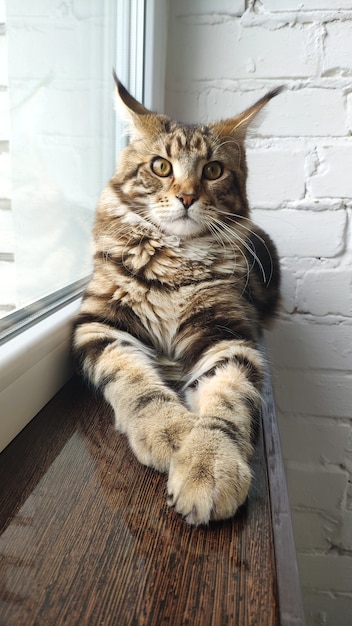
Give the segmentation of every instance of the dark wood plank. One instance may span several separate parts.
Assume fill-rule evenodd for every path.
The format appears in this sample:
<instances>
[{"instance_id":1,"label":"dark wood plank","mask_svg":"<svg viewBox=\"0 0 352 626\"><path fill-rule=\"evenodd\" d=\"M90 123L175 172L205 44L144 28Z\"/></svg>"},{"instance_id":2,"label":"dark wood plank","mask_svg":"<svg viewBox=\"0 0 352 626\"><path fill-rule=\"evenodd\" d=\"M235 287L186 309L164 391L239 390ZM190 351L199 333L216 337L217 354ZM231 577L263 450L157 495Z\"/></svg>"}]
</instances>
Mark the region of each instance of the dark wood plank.
<instances>
[{"instance_id":1,"label":"dark wood plank","mask_svg":"<svg viewBox=\"0 0 352 626\"><path fill-rule=\"evenodd\" d=\"M267 471L260 437L253 465L255 476L248 501L234 519L198 528L189 527L165 502L165 476L142 466L135 460L123 436L114 431L110 409L75 379L57 395L0 456L0 528L0 626L62 626L186 625L217 626L269 626L279 624L279 619Z\"/></svg>"},{"instance_id":2,"label":"dark wood plank","mask_svg":"<svg viewBox=\"0 0 352 626\"><path fill-rule=\"evenodd\" d=\"M262 413L265 454L268 472L274 544L280 619L281 626L304 626L305 622L303 606L292 526L290 508L279 434L269 367L265 346L262 341L261 348L266 364Z\"/></svg>"}]
</instances>

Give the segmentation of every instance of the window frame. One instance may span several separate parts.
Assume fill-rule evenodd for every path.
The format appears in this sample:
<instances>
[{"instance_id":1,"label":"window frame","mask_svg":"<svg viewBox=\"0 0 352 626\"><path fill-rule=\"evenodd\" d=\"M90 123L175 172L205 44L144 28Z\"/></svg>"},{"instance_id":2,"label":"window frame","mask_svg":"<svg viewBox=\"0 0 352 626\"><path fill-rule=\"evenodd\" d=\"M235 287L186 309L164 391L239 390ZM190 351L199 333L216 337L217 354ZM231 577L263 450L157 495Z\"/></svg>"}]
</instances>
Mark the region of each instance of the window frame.
<instances>
[{"instance_id":1,"label":"window frame","mask_svg":"<svg viewBox=\"0 0 352 626\"><path fill-rule=\"evenodd\" d=\"M72 322L79 309L83 290L81 285L76 292L69 293L59 301L55 299L44 316L42 310L38 317L33 316L15 333L11 333L0 347L0 404L1 408L0 427L0 453L11 441L70 378L74 372L70 354L70 342ZM143 101L146 107L162 112L164 100L164 85L167 32L168 2L164 0L121 0L117 3L118 11L130 13L138 4L144 11L143 47L138 41L139 53L143 53L142 63L135 55L133 59L134 67L129 75L135 77L136 66L143 67ZM126 87L133 90L134 86L125 74L120 77L125 81ZM121 54L116 62L117 73L121 68ZM124 42L126 47L133 39L133 32ZM117 135L117 151L121 144Z\"/></svg>"}]
</instances>

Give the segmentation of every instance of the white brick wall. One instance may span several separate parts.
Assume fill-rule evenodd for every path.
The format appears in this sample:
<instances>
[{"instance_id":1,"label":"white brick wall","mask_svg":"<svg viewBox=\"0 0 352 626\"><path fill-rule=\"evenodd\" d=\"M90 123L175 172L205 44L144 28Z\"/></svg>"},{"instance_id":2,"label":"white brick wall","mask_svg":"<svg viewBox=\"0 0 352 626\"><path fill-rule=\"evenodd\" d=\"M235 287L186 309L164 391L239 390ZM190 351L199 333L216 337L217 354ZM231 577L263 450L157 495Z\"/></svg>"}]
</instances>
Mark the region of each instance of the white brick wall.
<instances>
[{"instance_id":1,"label":"white brick wall","mask_svg":"<svg viewBox=\"0 0 352 626\"><path fill-rule=\"evenodd\" d=\"M334 142L334 144L327 146L319 147L317 151L318 160L316 171L308 182L308 188L311 195L316 198L339 197L350 199L352 195L352 179L350 175L351 170L350 166L352 159L352 147L350 137L347 143Z\"/></svg>"},{"instance_id":2,"label":"white brick wall","mask_svg":"<svg viewBox=\"0 0 352 626\"><path fill-rule=\"evenodd\" d=\"M308 625L346 626L352 623L352 241L351 215L352 199L352 0L252 0L248 2L182 0L170 4L165 112L184 121L202 121L232 116L253 102L272 87L284 83L288 90L270 103L261 124L248 137L249 192L254 218L275 238L281 259L283 279L283 310L275 330L266 336L270 352L294 526Z\"/></svg>"},{"instance_id":3,"label":"white brick wall","mask_svg":"<svg viewBox=\"0 0 352 626\"><path fill-rule=\"evenodd\" d=\"M310 313L319 316L332 314L350 317L352 309L352 275L351 268L338 267L326 270L322 269L318 274L313 270L307 272L298 283L297 296L298 307L301 312ZM351 326L345 326L346 340L345 349L350 349L349 342L351 338Z\"/></svg>"}]
</instances>

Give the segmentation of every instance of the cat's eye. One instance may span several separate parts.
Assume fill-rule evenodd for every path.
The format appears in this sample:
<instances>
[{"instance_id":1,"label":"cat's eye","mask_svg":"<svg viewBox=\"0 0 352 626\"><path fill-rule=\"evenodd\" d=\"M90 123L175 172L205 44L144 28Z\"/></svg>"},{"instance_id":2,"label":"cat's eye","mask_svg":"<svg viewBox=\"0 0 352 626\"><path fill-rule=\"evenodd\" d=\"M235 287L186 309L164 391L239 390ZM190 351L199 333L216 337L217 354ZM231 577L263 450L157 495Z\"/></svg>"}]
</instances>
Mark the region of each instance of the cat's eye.
<instances>
[{"instance_id":1,"label":"cat's eye","mask_svg":"<svg viewBox=\"0 0 352 626\"><path fill-rule=\"evenodd\" d=\"M208 180L215 180L221 177L221 176L223 172L223 167L221 163L217 161L213 161L206 164L203 169L203 177Z\"/></svg>"},{"instance_id":2,"label":"cat's eye","mask_svg":"<svg viewBox=\"0 0 352 626\"><path fill-rule=\"evenodd\" d=\"M152 170L157 176L162 177L166 177L171 175L172 171L172 166L170 162L168 160L161 157L156 157L151 163L151 168Z\"/></svg>"}]
</instances>

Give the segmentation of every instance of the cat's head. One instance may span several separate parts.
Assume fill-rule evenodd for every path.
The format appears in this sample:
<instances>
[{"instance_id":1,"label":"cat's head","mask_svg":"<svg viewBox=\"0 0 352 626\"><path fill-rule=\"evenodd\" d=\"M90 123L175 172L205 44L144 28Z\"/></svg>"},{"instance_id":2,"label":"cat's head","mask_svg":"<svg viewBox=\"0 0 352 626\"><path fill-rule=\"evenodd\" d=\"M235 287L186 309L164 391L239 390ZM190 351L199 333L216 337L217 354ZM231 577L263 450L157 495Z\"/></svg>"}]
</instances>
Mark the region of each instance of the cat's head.
<instances>
[{"instance_id":1,"label":"cat's head","mask_svg":"<svg viewBox=\"0 0 352 626\"><path fill-rule=\"evenodd\" d=\"M184 238L196 237L206 232L218 233L224 225L232 223L236 216L248 217L248 204L246 192L247 170L244 147L245 136L248 128L264 105L281 91L281 87L270 92L249 108L235 117L205 125L188 125L172 121L168 117L151 112L134 99L116 77L117 92L130 137L129 145L122 151L116 175L116 179L128 199L131 209L147 220L158 226L164 233Z\"/></svg>"}]
</instances>

